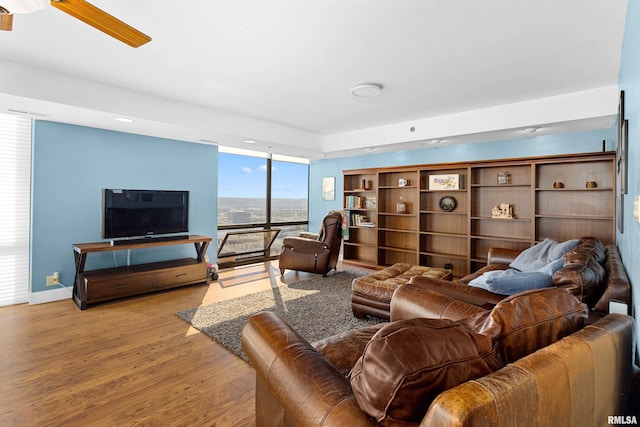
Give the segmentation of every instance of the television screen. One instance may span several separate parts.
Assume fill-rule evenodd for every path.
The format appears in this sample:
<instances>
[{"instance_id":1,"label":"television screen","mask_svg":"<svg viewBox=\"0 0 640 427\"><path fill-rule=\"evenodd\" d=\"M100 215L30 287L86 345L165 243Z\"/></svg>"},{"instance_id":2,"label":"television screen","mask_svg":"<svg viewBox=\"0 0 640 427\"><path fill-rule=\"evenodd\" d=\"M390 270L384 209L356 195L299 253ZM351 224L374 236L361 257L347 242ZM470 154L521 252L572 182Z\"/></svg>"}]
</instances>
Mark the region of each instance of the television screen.
<instances>
[{"instance_id":1,"label":"television screen","mask_svg":"<svg viewBox=\"0 0 640 427\"><path fill-rule=\"evenodd\" d=\"M103 189L103 209L102 238L133 237L188 232L188 191L138 190L110 189Z\"/></svg>"}]
</instances>

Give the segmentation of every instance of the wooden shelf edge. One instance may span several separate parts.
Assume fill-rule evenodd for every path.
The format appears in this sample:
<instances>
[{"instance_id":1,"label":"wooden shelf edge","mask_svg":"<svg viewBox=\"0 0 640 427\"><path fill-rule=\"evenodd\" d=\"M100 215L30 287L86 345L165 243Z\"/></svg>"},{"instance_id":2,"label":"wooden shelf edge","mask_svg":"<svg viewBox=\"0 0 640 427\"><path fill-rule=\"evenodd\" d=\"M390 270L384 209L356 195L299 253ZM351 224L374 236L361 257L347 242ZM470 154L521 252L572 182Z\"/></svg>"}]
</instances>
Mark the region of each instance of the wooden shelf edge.
<instances>
[{"instance_id":1,"label":"wooden shelf edge","mask_svg":"<svg viewBox=\"0 0 640 427\"><path fill-rule=\"evenodd\" d=\"M533 186L530 184L473 184L472 182L471 187L475 188L479 188L483 187L488 188L514 188L518 187L520 188L525 187L529 187Z\"/></svg>"},{"instance_id":2,"label":"wooden shelf edge","mask_svg":"<svg viewBox=\"0 0 640 427\"><path fill-rule=\"evenodd\" d=\"M384 228L378 228L379 231L391 232L408 233L417 233L417 230L413 229L402 229Z\"/></svg>"},{"instance_id":3,"label":"wooden shelf edge","mask_svg":"<svg viewBox=\"0 0 640 427\"><path fill-rule=\"evenodd\" d=\"M375 248L375 245L370 243L364 243L348 241L344 241L343 243L345 246L358 247L370 247Z\"/></svg>"},{"instance_id":4,"label":"wooden shelf edge","mask_svg":"<svg viewBox=\"0 0 640 427\"><path fill-rule=\"evenodd\" d=\"M614 187L597 187L593 188L579 187L565 187L561 188L545 187L536 187L534 191L541 191L564 192L571 192L575 191L582 192L587 192L608 191L613 191Z\"/></svg>"},{"instance_id":5,"label":"wooden shelf edge","mask_svg":"<svg viewBox=\"0 0 640 427\"><path fill-rule=\"evenodd\" d=\"M469 235L465 233L466 234L450 233L441 232L425 231L418 232L422 235L427 235L438 236L456 238L465 238L465 239L469 237Z\"/></svg>"},{"instance_id":6,"label":"wooden shelf edge","mask_svg":"<svg viewBox=\"0 0 640 427\"><path fill-rule=\"evenodd\" d=\"M539 214L534 217L537 219L549 219L572 220L586 220L609 221L613 221L616 219L612 216L595 216L583 215L585 216L579 215L553 215Z\"/></svg>"},{"instance_id":7,"label":"wooden shelf edge","mask_svg":"<svg viewBox=\"0 0 640 427\"><path fill-rule=\"evenodd\" d=\"M519 222L530 222L532 218L514 218L510 219L506 218L502 218L482 217L470 217L471 220L483 220L498 221Z\"/></svg>"},{"instance_id":8,"label":"wooden shelf edge","mask_svg":"<svg viewBox=\"0 0 640 427\"><path fill-rule=\"evenodd\" d=\"M465 193L469 190L465 189L458 189L444 190L436 189L432 190L428 189L422 189L421 187L420 192L423 193Z\"/></svg>"},{"instance_id":9,"label":"wooden shelf edge","mask_svg":"<svg viewBox=\"0 0 640 427\"><path fill-rule=\"evenodd\" d=\"M454 211L448 212L440 210L441 211L434 211L422 210L421 209L420 214L443 214L455 216L464 216L466 217L468 213L467 212L459 211L461 212Z\"/></svg>"},{"instance_id":10,"label":"wooden shelf edge","mask_svg":"<svg viewBox=\"0 0 640 427\"><path fill-rule=\"evenodd\" d=\"M366 268L376 269L378 270L383 268L383 267L372 261L368 261L352 259L342 259L342 263Z\"/></svg>"},{"instance_id":11,"label":"wooden shelf edge","mask_svg":"<svg viewBox=\"0 0 640 427\"><path fill-rule=\"evenodd\" d=\"M378 246L379 251L380 250L385 250L398 252L409 253L417 253L417 249L415 248L404 248L385 246Z\"/></svg>"},{"instance_id":12,"label":"wooden shelf edge","mask_svg":"<svg viewBox=\"0 0 640 427\"><path fill-rule=\"evenodd\" d=\"M512 237L500 236L478 235L471 235L470 237L471 239L486 240L499 240L513 242L520 242L527 243L531 241L531 239L526 237Z\"/></svg>"},{"instance_id":13,"label":"wooden shelf edge","mask_svg":"<svg viewBox=\"0 0 640 427\"><path fill-rule=\"evenodd\" d=\"M423 255L427 256L443 258L450 258L455 259L466 260L467 258L466 254L453 254L445 253L429 252L425 252L421 251L420 250L419 255Z\"/></svg>"}]
</instances>

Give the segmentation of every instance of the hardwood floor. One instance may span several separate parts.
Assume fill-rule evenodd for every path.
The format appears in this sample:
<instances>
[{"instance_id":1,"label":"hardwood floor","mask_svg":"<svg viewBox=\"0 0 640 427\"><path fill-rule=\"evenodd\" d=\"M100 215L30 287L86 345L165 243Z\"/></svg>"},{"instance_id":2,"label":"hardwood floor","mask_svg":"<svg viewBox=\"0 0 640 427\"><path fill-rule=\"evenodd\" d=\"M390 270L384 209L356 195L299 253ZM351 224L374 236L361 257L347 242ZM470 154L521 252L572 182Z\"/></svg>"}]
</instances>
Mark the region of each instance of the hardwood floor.
<instances>
[{"instance_id":1,"label":"hardwood floor","mask_svg":"<svg viewBox=\"0 0 640 427\"><path fill-rule=\"evenodd\" d=\"M250 366L205 335L198 332L174 314L180 310L227 299L277 286L281 278L275 262L222 271L218 282L94 305L81 312L71 300L35 305L22 305L0 308L0 337L3 351L0 361L0 426L248 426L254 424L254 398L255 374ZM308 278L310 274L287 271L284 280L289 283Z\"/></svg>"}]
</instances>

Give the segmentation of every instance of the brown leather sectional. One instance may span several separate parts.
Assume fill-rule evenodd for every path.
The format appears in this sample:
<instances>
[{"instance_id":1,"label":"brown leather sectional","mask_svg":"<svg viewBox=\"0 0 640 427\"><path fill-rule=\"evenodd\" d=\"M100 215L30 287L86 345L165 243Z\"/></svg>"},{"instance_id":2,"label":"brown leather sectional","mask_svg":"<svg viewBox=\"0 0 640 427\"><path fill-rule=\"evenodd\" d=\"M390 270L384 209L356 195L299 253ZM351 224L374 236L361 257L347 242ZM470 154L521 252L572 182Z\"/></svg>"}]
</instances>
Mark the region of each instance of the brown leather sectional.
<instances>
[{"instance_id":1,"label":"brown leather sectional","mask_svg":"<svg viewBox=\"0 0 640 427\"><path fill-rule=\"evenodd\" d=\"M446 294L438 288L438 280L414 278L416 282L398 287L391 301L391 322L344 333L313 344L308 343L274 313L261 313L249 319L242 336L243 347L256 371L256 425L261 426L358 426L363 425L424 426L606 426L609 416L627 415L632 376L633 322L630 316L605 313L610 299L629 301L630 286L615 246L604 247L592 239L582 239L581 244L568 256L567 271L557 273L558 287L528 291L505 298L467 290ZM470 287L461 282L441 281L457 290ZM598 290L594 278L602 277L603 288ZM593 264L595 259L604 272Z\"/></svg>"}]
</instances>

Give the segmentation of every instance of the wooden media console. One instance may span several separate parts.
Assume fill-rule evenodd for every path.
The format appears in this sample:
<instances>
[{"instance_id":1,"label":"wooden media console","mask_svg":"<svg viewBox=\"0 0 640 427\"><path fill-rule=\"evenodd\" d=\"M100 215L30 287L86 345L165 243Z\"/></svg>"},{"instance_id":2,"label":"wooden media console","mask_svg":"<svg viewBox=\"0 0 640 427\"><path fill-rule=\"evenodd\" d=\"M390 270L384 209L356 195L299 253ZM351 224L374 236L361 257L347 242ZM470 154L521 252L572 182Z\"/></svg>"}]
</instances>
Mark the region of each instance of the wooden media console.
<instances>
[{"instance_id":1,"label":"wooden media console","mask_svg":"<svg viewBox=\"0 0 640 427\"><path fill-rule=\"evenodd\" d=\"M132 241L128 243L122 243L128 241L120 241L115 245L108 241L102 242L73 244L76 272L73 293L73 299L80 309L84 310L88 304L178 287L204 282L208 281L208 271L204 256L211 241L211 237L196 235L191 235L175 240L149 238L142 241ZM194 244L196 252L196 257L102 269L85 271L86 256L91 253L165 246L181 244Z\"/></svg>"}]
</instances>

